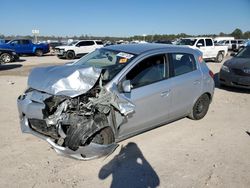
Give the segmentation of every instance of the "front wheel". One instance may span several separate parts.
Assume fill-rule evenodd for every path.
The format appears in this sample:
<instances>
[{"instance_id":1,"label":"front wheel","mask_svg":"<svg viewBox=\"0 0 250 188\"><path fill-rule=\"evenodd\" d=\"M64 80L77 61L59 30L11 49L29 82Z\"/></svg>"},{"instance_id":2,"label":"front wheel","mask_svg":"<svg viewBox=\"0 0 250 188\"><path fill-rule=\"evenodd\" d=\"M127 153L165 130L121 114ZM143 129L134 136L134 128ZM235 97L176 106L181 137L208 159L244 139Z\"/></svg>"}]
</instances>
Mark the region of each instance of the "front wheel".
<instances>
[{"instance_id":1,"label":"front wheel","mask_svg":"<svg viewBox=\"0 0 250 188\"><path fill-rule=\"evenodd\" d=\"M224 54L221 52L220 51L217 55L216 60L216 62L221 63L222 62L224 58Z\"/></svg>"},{"instance_id":2,"label":"front wheel","mask_svg":"<svg viewBox=\"0 0 250 188\"><path fill-rule=\"evenodd\" d=\"M75 57L75 53L72 51L68 51L66 54L66 59L74 59Z\"/></svg>"},{"instance_id":3,"label":"front wheel","mask_svg":"<svg viewBox=\"0 0 250 188\"><path fill-rule=\"evenodd\" d=\"M191 113L188 117L191 119L195 120L199 120L203 118L206 115L209 108L210 102L209 96L207 94L203 94L202 96L198 98L198 99L194 105Z\"/></svg>"},{"instance_id":4,"label":"front wheel","mask_svg":"<svg viewBox=\"0 0 250 188\"><path fill-rule=\"evenodd\" d=\"M43 55L43 51L39 49L38 48L35 52L35 55L40 57L41 56Z\"/></svg>"},{"instance_id":5,"label":"front wheel","mask_svg":"<svg viewBox=\"0 0 250 188\"><path fill-rule=\"evenodd\" d=\"M0 57L0 62L3 64L11 62L12 58L10 54L6 53L3 53Z\"/></svg>"}]
</instances>

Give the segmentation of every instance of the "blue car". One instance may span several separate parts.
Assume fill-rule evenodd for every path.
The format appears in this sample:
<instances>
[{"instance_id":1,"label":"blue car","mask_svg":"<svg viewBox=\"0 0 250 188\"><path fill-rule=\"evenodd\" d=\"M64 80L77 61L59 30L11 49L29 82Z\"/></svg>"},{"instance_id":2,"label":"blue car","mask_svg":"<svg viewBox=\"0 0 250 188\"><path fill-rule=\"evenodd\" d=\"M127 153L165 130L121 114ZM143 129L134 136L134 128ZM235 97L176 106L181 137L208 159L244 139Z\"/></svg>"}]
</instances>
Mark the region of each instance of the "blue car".
<instances>
[{"instance_id":1,"label":"blue car","mask_svg":"<svg viewBox=\"0 0 250 188\"><path fill-rule=\"evenodd\" d=\"M6 49L10 49L15 51L18 55L30 54L40 56L49 52L49 45L47 44L33 44L31 40L23 39L14 39L16 40L12 40L7 43L0 43L0 48Z\"/></svg>"}]
</instances>

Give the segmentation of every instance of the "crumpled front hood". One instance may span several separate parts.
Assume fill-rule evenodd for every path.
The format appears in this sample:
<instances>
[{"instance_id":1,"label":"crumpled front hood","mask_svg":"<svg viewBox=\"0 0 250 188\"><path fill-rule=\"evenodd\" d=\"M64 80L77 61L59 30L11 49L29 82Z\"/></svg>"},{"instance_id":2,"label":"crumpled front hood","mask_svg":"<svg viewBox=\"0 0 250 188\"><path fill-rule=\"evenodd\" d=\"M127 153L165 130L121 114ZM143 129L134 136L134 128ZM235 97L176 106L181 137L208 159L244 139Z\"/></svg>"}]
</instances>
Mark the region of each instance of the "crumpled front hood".
<instances>
[{"instance_id":1,"label":"crumpled front hood","mask_svg":"<svg viewBox=\"0 0 250 188\"><path fill-rule=\"evenodd\" d=\"M44 67L34 68L31 72L28 79L28 86L34 89L48 93L54 95L62 95L70 97L74 97L85 93L93 87L99 78L102 70L94 67L89 67L81 65L82 66L76 65L64 65L62 66L56 66Z\"/></svg>"}]
</instances>

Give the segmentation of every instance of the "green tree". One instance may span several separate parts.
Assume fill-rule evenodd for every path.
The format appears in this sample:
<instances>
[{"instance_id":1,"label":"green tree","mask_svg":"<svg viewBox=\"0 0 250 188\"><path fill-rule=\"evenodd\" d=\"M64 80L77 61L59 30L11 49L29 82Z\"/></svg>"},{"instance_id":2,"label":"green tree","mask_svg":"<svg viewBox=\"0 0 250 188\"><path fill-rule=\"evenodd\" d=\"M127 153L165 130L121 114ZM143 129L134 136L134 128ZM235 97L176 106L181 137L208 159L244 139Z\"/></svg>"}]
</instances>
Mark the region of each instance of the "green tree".
<instances>
[{"instance_id":1,"label":"green tree","mask_svg":"<svg viewBox=\"0 0 250 188\"><path fill-rule=\"evenodd\" d=\"M243 34L242 30L241 30L238 28L237 28L230 34L237 39L239 39L243 38Z\"/></svg>"},{"instance_id":2,"label":"green tree","mask_svg":"<svg viewBox=\"0 0 250 188\"><path fill-rule=\"evenodd\" d=\"M243 38L248 39L250 39L250 31L246 31L243 35Z\"/></svg>"}]
</instances>

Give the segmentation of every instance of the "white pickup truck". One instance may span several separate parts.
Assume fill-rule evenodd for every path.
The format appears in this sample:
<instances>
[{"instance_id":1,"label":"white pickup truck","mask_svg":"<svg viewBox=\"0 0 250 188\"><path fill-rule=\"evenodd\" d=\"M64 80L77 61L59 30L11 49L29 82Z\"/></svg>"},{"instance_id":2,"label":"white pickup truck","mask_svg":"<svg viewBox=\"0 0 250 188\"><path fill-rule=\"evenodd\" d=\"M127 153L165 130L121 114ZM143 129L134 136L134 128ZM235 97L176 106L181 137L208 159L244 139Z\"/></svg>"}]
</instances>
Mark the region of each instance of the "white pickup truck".
<instances>
[{"instance_id":1,"label":"white pickup truck","mask_svg":"<svg viewBox=\"0 0 250 188\"><path fill-rule=\"evenodd\" d=\"M55 47L55 52L59 58L73 59L77 57L80 57L89 53L95 50L95 49L103 47L103 45L102 41L96 40L83 40L79 41L75 41L70 44L66 46L59 46Z\"/></svg>"},{"instance_id":2,"label":"white pickup truck","mask_svg":"<svg viewBox=\"0 0 250 188\"><path fill-rule=\"evenodd\" d=\"M206 59L212 59L219 63L223 61L224 57L226 56L228 51L228 47L226 46L218 45L214 45L214 42L212 38L206 38L199 37L195 38L183 38L179 40L177 44L180 45L187 45L193 48L199 49L203 54L203 58Z\"/></svg>"}]
</instances>

